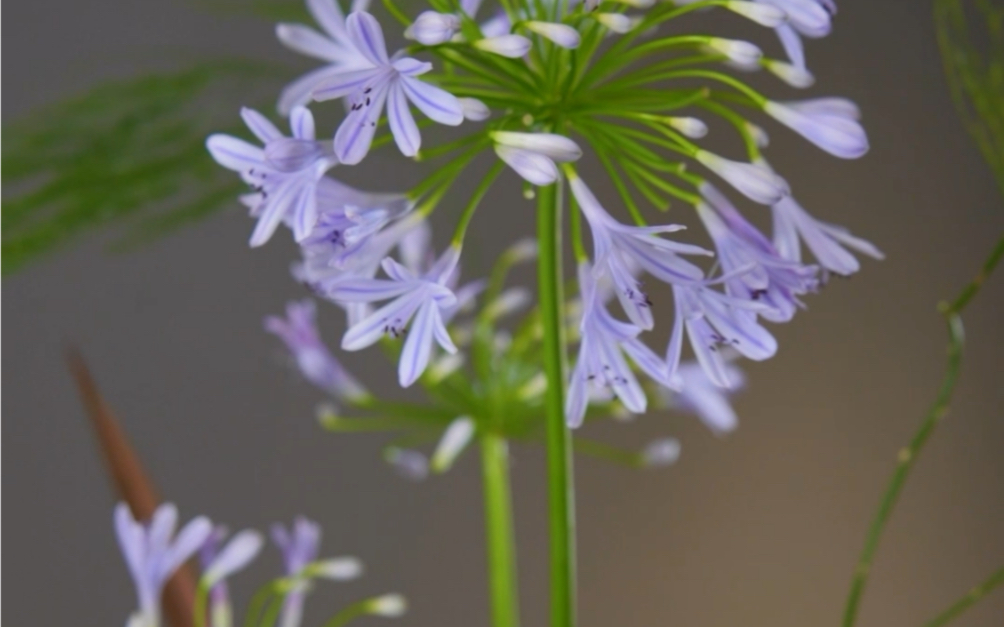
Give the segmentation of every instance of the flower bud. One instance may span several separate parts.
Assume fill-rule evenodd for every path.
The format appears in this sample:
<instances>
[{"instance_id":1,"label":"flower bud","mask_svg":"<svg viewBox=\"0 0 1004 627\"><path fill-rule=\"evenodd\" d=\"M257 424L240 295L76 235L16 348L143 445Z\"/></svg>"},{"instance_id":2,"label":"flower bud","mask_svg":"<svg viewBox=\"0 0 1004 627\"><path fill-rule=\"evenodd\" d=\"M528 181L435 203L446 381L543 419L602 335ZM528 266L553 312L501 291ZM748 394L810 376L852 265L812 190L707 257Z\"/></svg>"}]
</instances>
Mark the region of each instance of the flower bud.
<instances>
[{"instance_id":1,"label":"flower bud","mask_svg":"<svg viewBox=\"0 0 1004 627\"><path fill-rule=\"evenodd\" d=\"M442 473L448 470L459 455L469 443L475 432L474 422L467 416L455 419L446 429L433 455L430 466L435 473Z\"/></svg>"},{"instance_id":2,"label":"flower bud","mask_svg":"<svg viewBox=\"0 0 1004 627\"><path fill-rule=\"evenodd\" d=\"M729 160L704 150L700 150L693 156L697 161L728 182L740 192L752 200L762 204L771 205L790 193L790 188L785 180L771 171L753 164Z\"/></svg>"},{"instance_id":3,"label":"flower bud","mask_svg":"<svg viewBox=\"0 0 1004 627\"><path fill-rule=\"evenodd\" d=\"M526 133L503 131L497 131L490 135L497 145L524 150L543 155L560 162L569 162L578 160L582 155L582 150L573 140L561 135L549 133Z\"/></svg>"},{"instance_id":4,"label":"flower bud","mask_svg":"<svg viewBox=\"0 0 1004 627\"><path fill-rule=\"evenodd\" d=\"M676 462L679 458L681 450L681 446L678 440L670 438L651 441L644 449L641 454L642 464L647 467L663 467L671 465Z\"/></svg>"},{"instance_id":5,"label":"flower bud","mask_svg":"<svg viewBox=\"0 0 1004 627\"><path fill-rule=\"evenodd\" d=\"M367 609L370 614L387 617L400 617L407 611L407 601L401 594L388 594L371 599L367 604Z\"/></svg>"},{"instance_id":6,"label":"flower bud","mask_svg":"<svg viewBox=\"0 0 1004 627\"><path fill-rule=\"evenodd\" d=\"M594 15L595 19L604 26L615 33L623 34L628 32L637 26L640 20L637 18L631 17L618 13L599 13Z\"/></svg>"},{"instance_id":7,"label":"flower bud","mask_svg":"<svg viewBox=\"0 0 1004 627\"><path fill-rule=\"evenodd\" d=\"M345 581L355 579L361 576L363 569L362 563L357 559L353 557L342 557L322 560L312 563L307 567L306 572L308 575L336 581Z\"/></svg>"},{"instance_id":8,"label":"flower bud","mask_svg":"<svg viewBox=\"0 0 1004 627\"><path fill-rule=\"evenodd\" d=\"M726 8L759 24L771 28L776 28L787 21L787 15L784 10L770 4L763 3L744 0L733 0L725 4Z\"/></svg>"},{"instance_id":9,"label":"flower bud","mask_svg":"<svg viewBox=\"0 0 1004 627\"><path fill-rule=\"evenodd\" d=\"M458 98L464 118L471 121L482 121L488 119L491 114L489 107L483 102L474 98Z\"/></svg>"},{"instance_id":10,"label":"flower bud","mask_svg":"<svg viewBox=\"0 0 1004 627\"><path fill-rule=\"evenodd\" d=\"M708 131L707 125L699 119L691 117L669 117L666 121L670 126L689 138L698 139L707 135Z\"/></svg>"},{"instance_id":11,"label":"flower bud","mask_svg":"<svg viewBox=\"0 0 1004 627\"><path fill-rule=\"evenodd\" d=\"M835 156L846 159L855 159L864 155L869 149L869 143L865 131L857 120L839 113L834 113L824 104L823 108L817 108L812 101L787 103L786 104L770 101L764 107L765 112L825 151Z\"/></svg>"},{"instance_id":12,"label":"flower bud","mask_svg":"<svg viewBox=\"0 0 1004 627\"><path fill-rule=\"evenodd\" d=\"M433 11L424 11L417 17L415 21L405 32L405 36L424 45L436 45L449 41L460 28L461 24L460 18L456 15L440 13Z\"/></svg>"},{"instance_id":13,"label":"flower bud","mask_svg":"<svg viewBox=\"0 0 1004 627\"><path fill-rule=\"evenodd\" d=\"M529 39L520 35L504 35L477 40L472 45L481 50L509 58L519 58L525 56L529 51L531 47L531 43Z\"/></svg>"},{"instance_id":14,"label":"flower bud","mask_svg":"<svg viewBox=\"0 0 1004 627\"><path fill-rule=\"evenodd\" d=\"M571 49L577 48L581 42L581 38L578 31L569 25L548 22L534 21L529 21L522 24L525 28L551 41L562 48Z\"/></svg>"},{"instance_id":15,"label":"flower bud","mask_svg":"<svg viewBox=\"0 0 1004 627\"><path fill-rule=\"evenodd\" d=\"M724 39L712 37L707 42L707 46L712 50L723 55L736 64L747 67L756 65L762 56L762 51L758 47L751 43L739 40Z\"/></svg>"},{"instance_id":16,"label":"flower bud","mask_svg":"<svg viewBox=\"0 0 1004 627\"><path fill-rule=\"evenodd\" d=\"M781 61L773 60L763 61L763 66L769 71L789 85L796 88L807 88L813 85L815 81L814 75L805 68Z\"/></svg>"}]
</instances>

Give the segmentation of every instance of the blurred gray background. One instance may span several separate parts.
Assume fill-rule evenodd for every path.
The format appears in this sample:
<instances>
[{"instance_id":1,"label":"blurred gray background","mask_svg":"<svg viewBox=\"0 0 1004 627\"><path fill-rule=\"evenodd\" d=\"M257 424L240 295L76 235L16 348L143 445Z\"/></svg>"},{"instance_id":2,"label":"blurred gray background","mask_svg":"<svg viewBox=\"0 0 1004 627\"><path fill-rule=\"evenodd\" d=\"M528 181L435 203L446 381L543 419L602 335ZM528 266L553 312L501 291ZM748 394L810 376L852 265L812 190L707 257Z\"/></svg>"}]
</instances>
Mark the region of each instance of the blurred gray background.
<instances>
[{"instance_id":1,"label":"blurred gray background","mask_svg":"<svg viewBox=\"0 0 1004 627\"><path fill-rule=\"evenodd\" d=\"M961 128L945 89L928 3L915 0L844 0L833 37L808 44L808 58L819 82L812 95L846 94L862 105L873 151L859 162L838 162L773 125L770 157L810 211L874 241L889 257L882 263L868 261L852 281L834 281L793 323L775 329L782 348L776 359L747 367L751 387L737 401L742 426L726 438L716 438L691 418L653 413L632 423L591 429L591 435L636 448L656 436L673 435L684 443L682 460L670 470L637 472L582 458L577 464L582 627L673 625L769 625L777 627L838 624L854 562L898 450L910 437L941 382L946 338L935 304L967 282L1004 226L1004 205L985 166ZM401 625L488 625L477 458L469 453L450 474L416 485L398 477L379 458L382 436L330 436L316 428L312 410L322 397L285 367L276 339L261 332L261 319L304 293L287 275L296 250L285 236L254 252L245 245L252 225L235 203L229 211L130 255L108 255L101 234L4 280L3 490L6 495L8 602L2 618L10 625L120 625L134 606L134 595L111 530L112 495L60 351L65 341L77 342L163 493L178 503L185 517L203 513L234 526L262 526L303 512L325 525L325 554L354 554L365 560L368 575L356 583L322 587L309 603L310 625L353 598L395 589L408 595L413 608ZM968 345L957 401L916 467L877 556L860 626L919 625L1004 563L1004 355L1004 279L996 275L965 315ZM9 2L3 27L5 120L114 76L128 76L148 61L213 54L241 54L310 66L278 46L267 21L202 12L194 4L119 0L32 2ZM544 625L548 614L543 451L529 444L514 449L514 475L524 624ZM481 274L502 247L533 230L533 211L514 185L499 186L473 222L464 265L470 276ZM377 187L392 171L411 182L421 170L388 150L342 177L361 187ZM395 390L395 372L374 350L346 359L372 389ZM1004 624L1004 592L999 592L956 623L962 627L990 627ZM242 596L276 570L279 562L270 548L265 559L234 584ZM701 15L694 23L742 31L776 54L774 37L730 20ZM326 306L321 323L328 340L337 341L342 316ZM436 215L440 243L458 208L446 207ZM770 80L769 92L782 99L800 95ZM767 211L746 205L747 213L761 221ZM600 196L614 199L596 176Z\"/></svg>"}]
</instances>

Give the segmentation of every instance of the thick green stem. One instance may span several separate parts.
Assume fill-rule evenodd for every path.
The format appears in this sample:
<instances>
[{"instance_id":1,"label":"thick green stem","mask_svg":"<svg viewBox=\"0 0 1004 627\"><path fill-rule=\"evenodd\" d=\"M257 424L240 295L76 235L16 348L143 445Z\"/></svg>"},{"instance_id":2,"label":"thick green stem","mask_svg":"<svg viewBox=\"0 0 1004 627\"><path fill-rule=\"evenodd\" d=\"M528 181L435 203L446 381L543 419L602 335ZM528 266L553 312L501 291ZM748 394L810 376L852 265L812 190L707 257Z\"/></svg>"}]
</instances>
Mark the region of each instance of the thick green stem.
<instances>
[{"instance_id":1,"label":"thick green stem","mask_svg":"<svg viewBox=\"0 0 1004 627\"><path fill-rule=\"evenodd\" d=\"M575 539L574 494L570 435L564 419L565 347L562 322L561 207L561 192L560 183L538 189L538 235L539 255L538 270L539 304L543 329L543 349L545 373L548 381L546 397L546 421L548 468L550 535L552 627L572 627L575 623Z\"/></svg>"},{"instance_id":2,"label":"thick green stem","mask_svg":"<svg viewBox=\"0 0 1004 627\"><path fill-rule=\"evenodd\" d=\"M493 627L519 627L518 583L509 472L508 443L502 436L486 432L481 437L482 462L489 575Z\"/></svg>"}]
</instances>

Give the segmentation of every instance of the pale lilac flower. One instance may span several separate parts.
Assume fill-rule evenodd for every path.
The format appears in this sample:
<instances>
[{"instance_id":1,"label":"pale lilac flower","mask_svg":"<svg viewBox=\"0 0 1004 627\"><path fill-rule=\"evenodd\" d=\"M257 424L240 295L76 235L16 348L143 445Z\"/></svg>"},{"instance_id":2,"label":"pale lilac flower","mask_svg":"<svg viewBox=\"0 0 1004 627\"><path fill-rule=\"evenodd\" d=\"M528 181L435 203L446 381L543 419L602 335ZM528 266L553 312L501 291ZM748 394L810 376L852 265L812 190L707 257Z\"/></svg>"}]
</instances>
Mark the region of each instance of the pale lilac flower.
<instances>
[{"instance_id":1,"label":"pale lilac flower","mask_svg":"<svg viewBox=\"0 0 1004 627\"><path fill-rule=\"evenodd\" d=\"M868 138L862 126L857 120L857 108L846 107L842 108L832 106L835 99L825 98L820 101L810 100L783 103L768 101L764 106L764 112L798 133L825 151L835 156L846 159L855 159L864 155L869 149ZM856 115L848 115L849 111L854 111Z\"/></svg>"},{"instance_id":2,"label":"pale lilac flower","mask_svg":"<svg viewBox=\"0 0 1004 627\"><path fill-rule=\"evenodd\" d=\"M315 140L314 119L310 111L302 107L295 107L290 118L292 137L285 137L274 125L258 112L247 108L242 109L241 114L248 127L265 145L261 148L234 137L221 134L211 135L207 140L207 148L218 163L239 173L242 179L255 189L256 193L242 198L251 208L251 213L259 219L250 241L251 247L260 246L269 240L281 222L287 221L291 226L297 241L304 239L313 227L317 216L317 187L326 171L339 163L327 146Z\"/></svg>"},{"instance_id":3,"label":"pale lilac flower","mask_svg":"<svg viewBox=\"0 0 1004 627\"><path fill-rule=\"evenodd\" d=\"M389 126L398 147L405 156L416 156L421 144L421 136L409 106L409 102L436 122L453 126L459 125L463 120L461 105L452 94L416 78L432 70L432 64L396 54L393 60L388 56L380 23L371 15L362 10L351 13L346 21L347 38L371 64L368 68L335 74L313 91L313 99L321 101L348 96L351 104L349 113L339 127L334 140L335 152L342 163L358 164L368 153L376 128L377 122L386 105Z\"/></svg>"},{"instance_id":4,"label":"pale lilac flower","mask_svg":"<svg viewBox=\"0 0 1004 627\"><path fill-rule=\"evenodd\" d=\"M316 306L312 300L288 303L286 318L271 316L265 319L265 329L282 339L295 359L302 375L313 384L338 398L353 402L370 396L365 388L341 365L321 339L316 326Z\"/></svg>"},{"instance_id":5,"label":"pale lilac flower","mask_svg":"<svg viewBox=\"0 0 1004 627\"><path fill-rule=\"evenodd\" d=\"M594 245L595 271L609 274L618 298L628 318L641 329L650 330L654 325L650 302L634 272L635 265L662 281L672 284L680 282L689 283L701 281L705 275L700 268L683 259L679 255L712 255L710 251L694 245L679 243L659 237L658 234L674 232L686 228L679 225L648 227L627 226L618 222L606 212L580 177L571 176L570 187L591 229Z\"/></svg>"},{"instance_id":6,"label":"pale lilac flower","mask_svg":"<svg viewBox=\"0 0 1004 627\"><path fill-rule=\"evenodd\" d=\"M278 106L280 113L287 116L294 107L305 105L310 101L312 93L319 85L339 74L369 68L371 64L348 37L344 16L337 0L307 0L307 8L323 30L324 34L302 25L281 23L277 25L276 33L281 42L294 51L325 61L329 64L309 72L288 85L283 89ZM351 11L365 11L371 0L353 0Z\"/></svg>"},{"instance_id":7,"label":"pale lilac flower","mask_svg":"<svg viewBox=\"0 0 1004 627\"><path fill-rule=\"evenodd\" d=\"M803 45L801 39L802 35L812 38L824 37L830 33L832 26L832 17L836 12L836 4L831 0L754 0L760 3L778 8L786 14L787 22L776 26L776 32L789 59L794 66L804 69L806 66Z\"/></svg>"},{"instance_id":8,"label":"pale lilac flower","mask_svg":"<svg viewBox=\"0 0 1004 627\"><path fill-rule=\"evenodd\" d=\"M403 335L409 322L415 318L404 344L399 364L399 380L402 387L408 387L423 373L430 361L434 341L451 354L457 350L450 337L443 320L443 311L457 303L457 297L447 284L456 269L460 251L455 247L450 247L427 273L417 275L392 259L386 258L381 266L391 279L348 279L337 282L329 292L333 300L350 303L371 303L394 299L350 327L342 339L342 349L350 351L360 350L373 344L386 334L396 337Z\"/></svg>"},{"instance_id":9,"label":"pale lilac flower","mask_svg":"<svg viewBox=\"0 0 1004 627\"><path fill-rule=\"evenodd\" d=\"M760 313L765 319L775 322L788 322L802 304L798 297L818 289L817 268L784 258L764 235L745 219L724 195L707 182L699 188L707 202L697 206L697 212L715 243L727 293L732 297L760 302L770 308Z\"/></svg>"},{"instance_id":10,"label":"pale lilac flower","mask_svg":"<svg viewBox=\"0 0 1004 627\"><path fill-rule=\"evenodd\" d=\"M228 533L225 527L217 525L201 547L199 557L203 573L200 584L208 588L210 626L215 627L229 627L232 623L232 610L225 578L247 566L258 554L264 541L260 533L247 529L237 534L224 545Z\"/></svg>"},{"instance_id":11,"label":"pale lilac flower","mask_svg":"<svg viewBox=\"0 0 1004 627\"><path fill-rule=\"evenodd\" d=\"M637 338L643 329L635 325L616 320L606 309L599 294L593 272L588 263L579 264L579 283L583 304L583 312L580 328L581 339L577 363L571 375L565 411L567 424L573 428L580 426L585 415L591 391L615 395L630 413L644 413L647 406L647 397L625 357L625 353L647 375L662 385L671 385L667 364Z\"/></svg>"},{"instance_id":12,"label":"pale lilac flower","mask_svg":"<svg viewBox=\"0 0 1004 627\"><path fill-rule=\"evenodd\" d=\"M714 384L700 364L695 362L688 362L680 365L677 372L681 382L680 390L667 393L670 405L681 411L694 414L715 434L720 435L733 431L738 426L738 418L729 400L729 396L743 387L745 383L745 378L741 370L733 364L727 362L723 365L725 373L732 386L730 389L724 389Z\"/></svg>"},{"instance_id":13,"label":"pale lilac flower","mask_svg":"<svg viewBox=\"0 0 1004 627\"><path fill-rule=\"evenodd\" d=\"M679 284L673 286L676 315L667 351L667 360L671 380L677 389L681 384L678 373L685 331L697 359L711 381L719 387L730 388L733 384L723 354L723 349L730 348L752 360L761 361L771 357L776 353L777 343L774 337L757 322L757 317L750 312L760 314L770 310L764 303L731 297L704 286L690 286Z\"/></svg>"},{"instance_id":14,"label":"pale lilac flower","mask_svg":"<svg viewBox=\"0 0 1004 627\"><path fill-rule=\"evenodd\" d=\"M879 260L884 259L883 253L869 242L853 235L843 227L819 221L812 216L792 197L787 197L772 206L774 230L774 243L781 256L795 262L801 262L801 238L821 266L830 272L847 277L860 269L859 261L846 249L851 249Z\"/></svg>"},{"instance_id":15,"label":"pale lilac flower","mask_svg":"<svg viewBox=\"0 0 1004 627\"><path fill-rule=\"evenodd\" d=\"M515 170L522 178L535 185L541 186L550 184L557 180L559 173L555 162L574 162L582 156L582 150L574 141L561 135L549 133L529 133L501 131L491 133L496 153L504 162Z\"/></svg>"},{"instance_id":16,"label":"pale lilac flower","mask_svg":"<svg viewBox=\"0 0 1004 627\"><path fill-rule=\"evenodd\" d=\"M297 579L286 594L279 623L280 627L298 627L301 622L305 598L310 589L310 580L302 576L307 566L317 560L320 546L321 530L318 524L302 516L295 520L289 531L281 524L273 525L271 531L272 539L281 552L286 576Z\"/></svg>"},{"instance_id":17,"label":"pale lilac flower","mask_svg":"<svg viewBox=\"0 0 1004 627\"><path fill-rule=\"evenodd\" d=\"M771 205L790 193L790 188L785 180L769 169L757 164L733 161L719 156L704 150L698 150L694 155L695 159L710 170L725 180L741 193L757 203Z\"/></svg>"},{"instance_id":18,"label":"pale lilac flower","mask_svg":"<svg viewBox=\"0 0 1004 627\"><path fill-rule=\"evenodd\" d=\"M138 600L138 610L130 620L129 625L139 627L159 627L161 617L160 604L161 594L166 583L176 570L198 551L213 530L209 519L200 516L190 521L175 536L178 514L176 507L171 504L164 504L157 508L149 524L144 524L136 521L125 503L120 503L115 510L114 521L118 541L136 588Z\"/></svg>"},{"instance_id":19,"label":"pale lilac flower","mask_svg":"<svg viewBox=\"0 0 1004 627\"><path fill-rule=\"evenodd\" d=\"M596 13L591 15L601 24L611 31L618 34L624 34L634 29L641 21L641 17L629 16L620 13Z\"/></svg>"}]
</instances>

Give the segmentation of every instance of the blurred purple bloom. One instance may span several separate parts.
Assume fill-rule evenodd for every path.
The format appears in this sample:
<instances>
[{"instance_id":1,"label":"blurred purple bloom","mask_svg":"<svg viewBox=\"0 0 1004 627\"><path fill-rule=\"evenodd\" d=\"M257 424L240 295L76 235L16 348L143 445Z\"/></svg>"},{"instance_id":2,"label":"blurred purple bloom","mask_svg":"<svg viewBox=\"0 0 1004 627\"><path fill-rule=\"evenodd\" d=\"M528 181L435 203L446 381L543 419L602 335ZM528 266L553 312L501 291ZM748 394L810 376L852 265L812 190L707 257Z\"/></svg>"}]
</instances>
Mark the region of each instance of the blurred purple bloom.
<instances>
[{"instance_id":1,"label":"blurred purple bloom","mask_svg":"<svg viewBox=\"0 0 1004 627\"><path fill-rule=\"evenodd\" d=\"M316 326L316 307L313 301L305 300L298 302L291 302L287 305L286 318L272 316L265 319L265 329L281 338L295 359L302 375L313 384L338 398L350 401L357 401L370 395L365 388L341 365L321 339Z\"/></svg>"},{"instance_id":2,"label":"blurred purple bloom","mask_svg":"<svg viewBox=\"0 0 1004 627\"><path fill-rule=\"evenodd\" d=\"M279 623L280 627L297 627L301 622L305 597L310 587L309 579L303 577L305 568L317 560L320 546L321 530L318 524L302 516L296 518L289 531L281 524L274 524L271 529L272 539L281 552L286 576L298 579L286 594Z\"/></svg>"},{"instance_id":3,"label":"blurred purple bloom","mask_svg":"<svg viewBox=\"0 0 1004 627\"><path fill-rule=\"evenodd\" d=\"M731 363L725 363L723 367L732 388L724 389L714 384L700 364L695 362L687 362L679 366L677 372L682 384L680 390L668 394L670 404L681 411L694 414L713 432L720 435L734 430L738 424L738 418L729 401L729 396L744 386L746 380L741 370Z\"/></svg>"},{"instance_id":4,"label":"blurred purple bloom","mask_svg":"<svg viewBox=\"0 0 1004 627\"><path fill-rule=\"evenodd\" d=\"M116 508L114 518L116 533L124 557L136 587L139 607L129 622L130 627L159 627L161 618L160 605L161 594L167 581L180 566L199 550L213 530L209 519L200 516L190 521L175 535L178 513L174 504L162 504L154 513L150 523L146 525L135 520L126 504L121 502Z\"/></svg>"},{"instance_id":5,"label":"blurred purple bloom","mask_svg":"<svg viewBox=\"0 0 1004 627\"><path fill-rule=\"evenodd\" d=\"M853 235L843 227L822 222L814 218L792 198L788 197L772 207L774 227L774 243L781 256L795 262L801 262L801 240L808 247L820 265L828 271L841 276L849 276L860 270L860 262L846 249L851 249L876 259L884 259L884 255L879 249L869 242Z\"/></svg>"},{"instance_id":6,"label":"blurred purple bloom","mask_svg":"<svg viewBox=\"0 0 1004 627\"><path fill-rule=\"evenodd\" d=\"M420 133L409 106L409 102L436 122L453 126L459 125L463 120L462 107L455 96L416 78L432 69L432 64L396 54L393 60L388 56L381 26L373 16L363 11L355 11L346 20L347 39L369 61L369 68L340 72L330 77L313 91L313 99L321 101L348 96L351 104L349 113L338 129L334 139L335 152L342 163L358 164L368 153L379 119L386 105L389 126L400 151L406 156L416 156L421 144Z\"/></svg>"},{"instance_id":7,"label":"blurred purple bloom","mask_svg":"<svg viewBox=\"0 0 1004 627\"><path fill-rule=\"evenodd\" d=\"M305 239L316 222L318 207L317 190L324 173L338 163L329 147L315 140L313 115L305 107L294 108L290 119L292 137L286 137L268 120L258 112L247 108L242 109L241 114L248 127L265 146L260 148L235 137L221 134L211 135L207 140L207 148L219 164L240 174L242 179L254 188L255 193L244 196L241 200L250 206L252 215L259 219L249 242L252 247L260 246L268 241L282 222L290 223L297 241Z\"/></svg>"},{"instance_id":8,"label":"blurred purple bloom","mask_svg":"<svg viewBox=\"0 0 1004 627\"><path fill-rule=\"evenodd\" d=\"M232 623L232 611L225 578L247 566L258 554L264 542L260 533L250 530L240 532L224 544L227 534L226 527L217 525L201 547L199 555L203 572L201 584L209 587L209 598L210 624L214 627L229 627Z\"/></svg>"}]
</instances>

